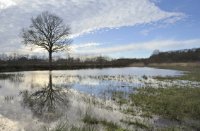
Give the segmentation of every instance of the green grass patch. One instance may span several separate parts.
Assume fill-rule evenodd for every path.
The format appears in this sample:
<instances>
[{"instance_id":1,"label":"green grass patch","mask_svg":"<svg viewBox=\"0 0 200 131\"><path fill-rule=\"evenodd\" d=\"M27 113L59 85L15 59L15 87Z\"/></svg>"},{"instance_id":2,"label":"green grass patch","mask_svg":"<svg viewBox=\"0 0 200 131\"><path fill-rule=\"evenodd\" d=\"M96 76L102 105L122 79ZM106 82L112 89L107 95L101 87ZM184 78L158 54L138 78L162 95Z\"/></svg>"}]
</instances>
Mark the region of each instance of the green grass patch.
<instances>
[{"instance_id":1,"label":"green grass patch","mask_svg":"<svg viewBox=\"0 0 200 131\"><path fill-rule=\"evenodd\" d=\"M183 88L179 87L159 88L155 88L148 87L144 88L139 88L135 94L131 94L130 97L134 104L135 105L141 108L144 112L148 112L167 118L180 121L184 120L185 118L190 119L196 120L200 120L200 88Z\"/></svg>"},{"instance_id":2,"label":"green grass patch","mask_svg":"<svg viewBox=\"0 0 200 131\"><path fill-rule=\"evenodd\" d=\"M134 116L138 114L137 113L133 108L135 107L129 107L123 111L125 114L129 114Z\"/></svg>"},{"instance_id":3,"label":"green grass patch","mask_svg":"<svg viewBox=\"0 0 200 131\"><path fill-rule=\"evenodd\" d=\"M123 93L125 92L119 91L114 91L116 92L112 92L112 100L116 101L119 105L127 104L127 102L128 102L126 98L126 94Z\"/></svg>"}]
</instances>

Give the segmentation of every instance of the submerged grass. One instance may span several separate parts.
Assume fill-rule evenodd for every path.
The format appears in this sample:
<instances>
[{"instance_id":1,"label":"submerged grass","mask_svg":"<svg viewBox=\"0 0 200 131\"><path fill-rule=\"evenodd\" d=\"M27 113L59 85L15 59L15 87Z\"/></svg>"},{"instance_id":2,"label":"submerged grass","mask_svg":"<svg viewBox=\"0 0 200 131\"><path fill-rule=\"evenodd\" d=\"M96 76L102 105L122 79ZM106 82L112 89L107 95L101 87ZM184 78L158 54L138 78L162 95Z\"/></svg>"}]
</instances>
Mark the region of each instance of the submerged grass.
<instances>
[{"instance_id":1,"label":"submerged grass","mask_svg":"<svg viewBox=\"0 0 200 131\"><path fill-rule=\"evenodd\" d=\"M55 128L51 129L47 128L48 127L44 127L42 131L96 131L94 126L89 125L85 125L81 127L74 126L70 126L66 123L59 123Z\"/></svg>"},{"instance_id":2,"label":"submerged grass","mask_svg":"<svg viewBox=\"0 0 200 131\"><path fill-rule=\"evenodd\" d=\"M0 80L7 80L7 79L14 82L21 82L24 80L22 79L24 75L20 73L12 74L6 74L0 73Z\"/></svg>"},{"instance_id":3,"label":"submerged grass","mask_svg":"<svg viewBox=\"0 0 200 131\"><path fill-rule=\"evenodd\" d=\"M94 124L99 124L101 122L99 120L94 117L93 117L87 113L86 114L83 119L83 122L89 124L93 125Z\"/></svg>"},{"instance_id":4,"label":"submerged grass","mask_svg":"<svg viewBox=\"0 0 200 131\"><path fill-rule=\"evenodd\" d=\"M117 124L110 121L108 121L104 119L105 120L98 119L94 117L93 117L90 115L86 113L86 114L83 119L83 121L85 124L94 125L100 124L104 126L106 131L127 131L127 130L122 128L118 125Z\"/></svg>"},{"instance_id":5,"label":"submerged grass","mask_svg":"<svg viewBox=\"0 0 200 131\"><path fill-rule=\"evenodd\" d=\"M138 120L133 121L127 120L122 120L120 121L129 125L133 125L138 128L145 129L149 129L149 127L143 123L138 121Z\"/></svg>"},{"instance_id":6,"label":"submerged grass","mask_svg":"<svg viewBox=\"0 0 200 131\"><path fill-rule=\"evenodd\" d=\"M77 127L73 126L70 131L96 131L95 127L90 125L86 125L82 127L80 128L81 127Z\"/></svg>"},{"instance_id":7,"label":"submerged grass","mask_svg":"<svg viewBox=\"0 0 200 131\"><path fill-rule=\"evenodd\" d=\"M15 77L15 74L1 74L0 72L0 80L8 79L11 78Z\"/></svg>"},{"instance_id":8,"label":"submerged grass","mask_svg":"<svg viewBox=\"0 0 200 131\"><path fill-rule=\"evenodd\" d=\"M123 91L116 91L112 92L112 97L111 95L112 100L116 101L120 106L124 104L127 104L127 100L126 95Z\"/></svg>"},{"instance_id":9,"label":"submerged grass","mask_svg":"<svg viewBox=\"0 0 200 131\"><path fill-rule=\"evenodd\" d=\"M141 107L142 111L148 112L161 116L165 118L171 119L179 121L184 121L182 120L187 119L200 120L200 88L184 88L178 87L160 88L156 88L146 87L144 88L139 88L135 94L130 94L130 98L133 102L135 106Z\"/></svg>"}]
</instances>

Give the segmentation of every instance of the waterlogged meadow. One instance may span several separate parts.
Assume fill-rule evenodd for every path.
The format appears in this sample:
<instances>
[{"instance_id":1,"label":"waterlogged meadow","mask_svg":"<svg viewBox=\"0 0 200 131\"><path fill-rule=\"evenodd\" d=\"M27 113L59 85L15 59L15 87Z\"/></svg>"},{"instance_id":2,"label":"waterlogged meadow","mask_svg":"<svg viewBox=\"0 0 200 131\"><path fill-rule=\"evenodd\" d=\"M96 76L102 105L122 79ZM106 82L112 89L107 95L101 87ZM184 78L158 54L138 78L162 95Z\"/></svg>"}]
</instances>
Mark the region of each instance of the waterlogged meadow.
<instances>
[{"instance_id":1,"label":"waterlogged meadow","mask_svg":"<svg viewBox=\"0 0 200 131\"><path fill-rule=\"evenodd\" d=\"M185 72L173 70L150 68L143 68L130 67L126 68L117 68L95 69L77 70L55 71L34 71L7 73L0 73L0 130L5 130L16 131L20 130L31 131L116 131L153 130L200 130L200 88L200 83L196 81L176 79L176 78L183 77ZM160 79L163 78L170 78L175 78L173 79Z\"/></svg>"}]
</instances>

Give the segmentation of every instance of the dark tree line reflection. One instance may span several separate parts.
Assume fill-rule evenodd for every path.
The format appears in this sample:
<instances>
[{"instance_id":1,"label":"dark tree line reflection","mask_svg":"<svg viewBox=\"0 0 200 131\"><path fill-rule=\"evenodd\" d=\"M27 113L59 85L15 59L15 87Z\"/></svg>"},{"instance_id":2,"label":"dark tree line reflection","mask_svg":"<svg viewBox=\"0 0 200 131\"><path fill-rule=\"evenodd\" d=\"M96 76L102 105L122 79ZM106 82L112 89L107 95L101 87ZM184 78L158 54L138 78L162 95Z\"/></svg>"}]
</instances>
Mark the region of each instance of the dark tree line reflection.
<instances>
[{"instance_id":1,"label":"dark tree line reflection","mask_svg":"<svg viewBox=\"0 0 200 131\"><path fill-rule=\"evenodd\" d=\"M65 112L66 112L68 107L69 107L69 101L67 93L67 88L65 88L65 90L59 86L52 83L52 74L50 70L49 73L49 81L48 85L41 88L41 90L33 91L28 91L28 90L21 92L23 99L23 103L24 107L27 107L32 111L33 115L45 121L52 121L56 120L62 116L66 115Z\"/></svg>"}]
</instances>

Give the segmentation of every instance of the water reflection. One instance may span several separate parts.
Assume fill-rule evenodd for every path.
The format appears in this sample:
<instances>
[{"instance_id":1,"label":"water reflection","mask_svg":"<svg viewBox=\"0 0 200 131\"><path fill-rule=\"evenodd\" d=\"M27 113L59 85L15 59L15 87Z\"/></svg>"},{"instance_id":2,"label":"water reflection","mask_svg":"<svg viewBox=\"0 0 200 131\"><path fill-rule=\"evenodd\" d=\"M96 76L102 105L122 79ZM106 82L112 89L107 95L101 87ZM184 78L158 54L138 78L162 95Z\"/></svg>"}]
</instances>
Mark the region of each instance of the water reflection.
<instances>
[{"instance_id":1,"label":"water reflection","mask_svg":"<svg viewBox=\"0 0 200 131\"><path fill-rule=\"evenodd\" d=\"M0 73L0 125L5 125L4 128L7 129L12 125L18 129L12 129L13 131L18 130L38 131L45 126L52 130L54 126L58 125L62 122L67 123L68 129L75 126L79 127L83 127L92 121L90 118L94 118L100 124L95 124L95 130L103 130L105 127L100 123L107 121L107 122L116 124L125 128L127 126L120 120L132 120L139 117L128 114L130 109L126 104L132 104L128 99L129 94L134 92L136 88L145 86L154 85L166 84L154 80L151 76L155 76L160 74L169 75L167 74L176 75L176 71L160 70L156 69L142 68L139 71L138 68L121 68L115 69L110 68L99 70L100 69L77 70L55 71L51 72L47 71L29 71L17 73L10 73L6 75ZM143 76L147 72L145 80ZM132 113L137 114L137 110ZM184 87L188 85L184 83ZM91 116L87 119L89 114ZM133 125L129 127L132 129ZM165 83L169 85L169 82ZM148 74L151 74L149 77Z\"/></svg>"},{"instance_id":2,"label":"water reflection","mask_svg":"<svg viewBox=\"0 0 200 131\"><path fill-rule=\"evenodd\" d=\"M58 85L52 83L52 73L53 72L49 71L49 81L47 85L36 91L31 91L25 90L27 91L22 91L21 94L23 99L22 104L26 107L30 108L31 112L32 110L33 115L45 121L52 121L56 120L60 117L64 115L64 110L66 110L69 106L69 101L67 93L67 88L64 89L62 88Z\"/></svg>"},{"instance_id":3,"label":"water reflection","mask_svg":"<svg viewBox=\"0 0 200 131\"><path fill-rule=\"evenodd\" d=\"M24 82L24 81L23 77L24 79L24 74L20 73L11 74L9 73L1 73L0 76L0 80L6 80L7 79L11 81L9 82L18 83Z\"/></svg>"}]
</instances>

